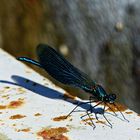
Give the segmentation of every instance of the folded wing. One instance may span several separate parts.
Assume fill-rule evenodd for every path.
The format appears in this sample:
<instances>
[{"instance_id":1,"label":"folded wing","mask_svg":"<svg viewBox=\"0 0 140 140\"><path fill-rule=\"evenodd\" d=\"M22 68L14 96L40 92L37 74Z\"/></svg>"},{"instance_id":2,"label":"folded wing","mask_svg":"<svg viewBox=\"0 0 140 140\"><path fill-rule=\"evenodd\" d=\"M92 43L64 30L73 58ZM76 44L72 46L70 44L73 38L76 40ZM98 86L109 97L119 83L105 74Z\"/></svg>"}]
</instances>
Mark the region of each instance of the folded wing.
<instances>
[{"instance_id":1,"label":"folded wing","mask_svg":"<svg viewBox=\"0 0 140 140\"><path fill-rule=\"evenodd\" d=\"M37 46L37 53L39 61L42 66L48 73L50 75L55 79L60 82L64 84L70 85L76 87L82 88L83 90L90 91L92 90L95 84L86 74L82 72L71 64L60 54L54 50L54 49L47 45L41 44Z\"/></svg>"}]
</instances>

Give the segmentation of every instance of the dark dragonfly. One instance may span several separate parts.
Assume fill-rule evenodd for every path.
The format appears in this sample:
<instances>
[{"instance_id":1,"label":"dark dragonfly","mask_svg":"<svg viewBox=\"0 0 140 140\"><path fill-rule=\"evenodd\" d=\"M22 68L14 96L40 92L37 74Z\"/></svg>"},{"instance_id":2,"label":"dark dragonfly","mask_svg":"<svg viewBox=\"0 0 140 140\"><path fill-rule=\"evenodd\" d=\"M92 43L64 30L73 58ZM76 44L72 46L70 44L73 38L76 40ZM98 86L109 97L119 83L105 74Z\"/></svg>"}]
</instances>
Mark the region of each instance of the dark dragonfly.
<instances>
[{"instance_id":1,"label":"dark dragonfly","mask_svg":"<svg viewBox=\"0 0 140 140\"><path fill-rule=\"evenodd\" d=\"M89 76L82 72L67 61L64 57L49 46L44 44L41 44L37 46L37 49L36 49L39 62L36 61L26 57L19 57L17 58L18 60L27 62L33 64L42 68L46 70L48 74L58 81L64 84L73 86L74 87L78 87L89 93L91 97L89 102L79 103L67 116L67 117L71 115L71 114L78 106L82 104L89 103L91 104L94 100L92 99L97 99L95 100L100 102L96 105L96 106L100 104L104 103L104 111L106 105L110 108L112 108L107 105L107 103L113 104L118 110L119 111L118 107L115 105L116 95L114 94L107 94L106 92L101 85L97 84L96 82L89 78ZM89 110L87 110L87 114L89 115L88 111L90 111L91 114L92 112L92 108L96 107L94 106ZM112 124L105 118L110 125L112 128ZM125 118L121 111L120 112L124 118L125 120ZM114 111L115 115L117 114Z\"/></svg>"}]
</instances>

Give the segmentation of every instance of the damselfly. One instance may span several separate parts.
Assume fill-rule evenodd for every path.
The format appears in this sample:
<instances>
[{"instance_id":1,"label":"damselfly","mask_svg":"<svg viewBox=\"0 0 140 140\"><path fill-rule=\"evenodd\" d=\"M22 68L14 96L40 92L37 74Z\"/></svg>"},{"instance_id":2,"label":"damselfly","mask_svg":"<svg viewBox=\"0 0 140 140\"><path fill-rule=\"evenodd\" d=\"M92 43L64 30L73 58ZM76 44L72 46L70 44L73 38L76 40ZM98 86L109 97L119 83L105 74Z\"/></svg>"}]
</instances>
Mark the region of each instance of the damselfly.
<instances>
[{"instance_id":1,"label":"damselfly","mask_svg":"<svg viewBox=\"0 0 140 140\"><path fill-rule=\"evenodd\" d=\"M100 104L104 104L104 112L105 110L105 106L107 106L112 110L110 106L108 106L108 103L113 105L121 114L124 119L126 120L126 119L115 103L116 97L116 95L114 94L110 94L106 93L106 92L101 85L98 84L94 81L87 75L75 67L65 59L62 55L57 52L52 48L50 46L43 44L41 44L37 46L37 49L36 49L39 62L26 57L19 57L17 58L18 60L27 62L33 64L42 68L47 71L48 74L58 81L64 84L83 89L85 91L91 95L89 102L79 103L67 116L67 117L71 115L72 111L73 113L77 107L82 104L88 103L92 104L91 103L95 101L95 100L99 102L89 110L87 110L87 115L91 114L94 107L100 105ZM106 120L110 125L111 128L112 126L112 124L107 120L105 116L104 116ZM115 115L117 114L114 111Z\"/></svg>"}]
</instances>

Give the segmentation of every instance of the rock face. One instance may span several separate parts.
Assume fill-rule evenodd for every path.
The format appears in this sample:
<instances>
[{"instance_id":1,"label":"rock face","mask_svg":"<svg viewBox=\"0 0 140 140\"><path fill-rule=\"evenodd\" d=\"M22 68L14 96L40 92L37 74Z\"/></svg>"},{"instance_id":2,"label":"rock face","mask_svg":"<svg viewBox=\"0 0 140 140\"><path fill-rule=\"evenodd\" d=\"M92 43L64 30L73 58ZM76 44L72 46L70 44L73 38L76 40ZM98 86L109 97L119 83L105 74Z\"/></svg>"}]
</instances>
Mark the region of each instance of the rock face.
<instances>
[{"instance_id":1,"label":"rock face","mask_svg":"<svg viewBox=\"0 0 140 140\"><path fill-rule=\"evenodd\" d=\"M123 102L136 111L140 112L139 108L140 104L140 95L139 97L140 89L140 38L140 8L140 0L85 0L75 0L71 1L67 0L62 0L58 1L54 0L46 0L40 1L32 0L10 1L7 3L3 0L2 0L0 18L1 41L4 48L15 55L24 54L33 57L32 53L33 49L32 48L41 42L48 43L51 45L60 47L66 45L69 51L67 57L71 62L89 75L99 83L100 83L106 88L108 92L113 92L117 94L119 98L121 97Z\"/></svg>"}]
</instances>

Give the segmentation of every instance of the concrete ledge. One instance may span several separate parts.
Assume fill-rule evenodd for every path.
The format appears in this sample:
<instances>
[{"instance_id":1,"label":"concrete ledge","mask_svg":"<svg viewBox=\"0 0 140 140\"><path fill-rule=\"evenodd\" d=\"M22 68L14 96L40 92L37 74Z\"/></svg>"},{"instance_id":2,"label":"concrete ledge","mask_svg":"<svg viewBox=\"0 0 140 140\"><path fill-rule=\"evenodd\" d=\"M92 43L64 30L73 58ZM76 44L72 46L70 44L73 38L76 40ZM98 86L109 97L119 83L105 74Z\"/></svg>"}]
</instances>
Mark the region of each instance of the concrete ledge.
<instances>
[{"instance_id":1,"label":"concrete ledge","mask_svg":"<svg viewBox=\"0 0 140 140\"><path fill-rule=\"evenodd\" d=\"M72 104L78 100L82 102L80 99L67 96L64 90L56 86L50 81L34 71L22 63L17 61L16 59L0 49L0 134L1 140L7 139L12 140L50 140L54 139L65 140L103 140L140 140L140 115L128 109L124 109L123 113L130 122L124 121L120 113L116 112L118 115L117 117L111 112L108 110L105 114L106 117L114 127L111 129L108 124L103 117L103 115L97 114L100 121L96 120L93 112L92 116L91 116L96 127L93 131L93 126L90 126L90 121L86 115L82 120L81 116L85 114L85 109L89 107L88 105L78 107L77 112L75 112L67 119L63 119L63 116L67 115L76 105ZM102 106L98 106L98 108L94 111L101 109Z\"/></svg>"}]
</instances>

